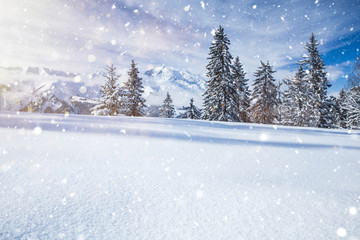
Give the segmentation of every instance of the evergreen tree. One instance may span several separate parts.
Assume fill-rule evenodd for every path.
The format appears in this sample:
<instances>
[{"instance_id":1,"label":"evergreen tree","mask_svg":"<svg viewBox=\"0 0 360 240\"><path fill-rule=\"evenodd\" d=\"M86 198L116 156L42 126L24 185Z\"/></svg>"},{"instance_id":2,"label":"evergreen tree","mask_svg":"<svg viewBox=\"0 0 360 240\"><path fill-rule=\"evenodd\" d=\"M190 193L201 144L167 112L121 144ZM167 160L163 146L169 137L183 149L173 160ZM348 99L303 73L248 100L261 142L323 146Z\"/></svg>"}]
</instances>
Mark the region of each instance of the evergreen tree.
<instances>
[{"instance_id":1,"label":"evergreen tree","mask_svg":"<svg viewBox=\"0 0 360 240\"><path fill-rule=\"evenodd\" d=\"M120 89L117 83L118 80L120 76L116 74L116 68L112 63L110 66L106 66L105 71L106 69L106 74L102 75L105 77L105 82L103 86L102 85L100 91L102 95L99 104L92 108L91 110L91 114L94 115L116 115L120 113L120 100L119 95Z\"/></svg>"},{"instance_id":2,"label":"evergreen tree","mask_svg":"<svg viewBox=\"0 0 360 240\"><path fill-rule=\"evenodd\" d=\"M340 117L341 111L341 107L337 98L333 96L330 96L326 101L327 107L328 105L329 113L328 111L329 116L327 117L329 126L327 127L332 128L338 128L339 126Z\"/></svg>"},{"instance_id":3,"label":"evergreen tree","mask_svg":"<svg viewBox=\"0 0 360 240\"><path fill-rule=\"evenodd\" d=\"M194 105L193 103L194 101L192 97L190 100L190 106L188 107L183 107L183 111L184 109L185 111L186 112L180 115L179 114L179 118L196 119L200 119L201 117L201 110Z\"/></svg>"},{"instance_id":4,"label":"evergreen tree","mask_svg":"<svg viewBox=\"0 0 360 240\"><path fill-rule=\"evenodd\" d=\"M310 43L306 43L306 47L305 47L309 54L310 55L306 56L302 62L303 63L308 74L309 80L309 87L311 91L314 96L315 100L314 105L315 113L320 115L313 117L319 119L318 126L328 128L331 124L331 119L332 117L329 112L330 110L328 104L326 103L327 99L327 90L331 85L326 77L327 73L325 69L325 65L319 53L317 48L319 44L315 38L314 34L312 32L310 39Z\"/></svg>"},{"instance_id":5,"label":"evergreen tree","mask_svg":"<svg viewBox=\"0 0 360 240\"><path fill-rule=\"evenodd\" d=\"M168 91L167 94L167 95L160 110L160 117L165 118L173 118L175 115L175 108L173 104L172 105L173 101Z\"/></svg>"},{"instance_id":6,"label":"evergreen tree","mask_svg":"<svg viewBox=\"0 0 360 240\"><path fill-rule=\"evenodd\" d=\"M129 78L127 82L125 82L125 86L121 89L123 89L121 96L122 94L122 103L123 113L128 116L144 116L145 112L145 99L141 96L144 92L144 88L142 84L142 78L139 77L139 72L134 60L132 60L131 67L129 71L128 72Z\"/></svg>"},{"instance_id":7,"label":"evergreen tree","mask_svg":"<svg viewBox=\"0 0 360 240\"><path fill-rule=\"evenodd\" d=\"M275 84L275 80L272 75L276 71L273 71L269 63L265 64L261 60L261 65L255 73L254 75L256 78L253 84L253 90L251 100L254 103L251 107L251 117L254 123L263 123L268 124L275 123L278 118L278 113L277 109L278 105L277 92L277 88Z\"/></svg>"},{"instance_id":8,"label":"evergreen tree","mask_svg":"<svg viewBox=\"0 0 360 240\"><path fill-rule=\"evenodd\" d=\"M215 34L214 39L210 47L209 58L208 57L209 62L207 66L208 73L207 74L208 79L206 82L206 90L203 96L204 98L204 104L203 119L214 121L238 121L238 109L236 101L237 100L236 93L236 87L231 74L231 63L232 57L229 51L230 40L227 37L223 29L220 25Z\"/></svg>"},{"instance_id":9,"label":"evergreen tree","mask_svg":"<svg viewBox=\"0 0 360 240\"><path fill-rule=\"evenodd\" d=\"M346 93L343 88L342 88L340 92L337 100L339 107L338 128L347 128L347 121L346 123L347 115L347 111L345 107L346 103Z\"/></svg>"},{"instance_id":10,"label":"evergreen tree","mask_svg":"<svg viewBox=\"0 0 360 240\"><path fill-rule=\"evenodd\" d=\"M283 93L282 114L282 122L284 125L303 126L308 126L312 127L317 126L319 120L315 117L320 114L314 114L315 109L313 107L315 103L315 98L314 94L310 91L309 86L309 82L306 74L303 68L302 63L299 63L299 67L297 72L294 78L284 80L284 84L285 84L287 88Z\"/></svg>"},{"instance_id":11,"label":"evergreen tree","mask_svg":"<svg viewBox=\"0 0 360 240\"><path fill-rule=\"evenodd\" d=\"M249 113L248 113L250 105L250 91L248 85L247 86L248 79L245 78L245 73L239 59L239 57L236 57L233 64L232 71L232 76L235 83L236 95L235 93L236 101L236 105L239 112L238 113L238 117L240 122L250 122Z\"/></svg>"},{"instance_id":12,"label":"evergreen tree","mask_svg":"<svg viewBox=\"0 0 360 240\"><path fill-rule=\"evenodd\" d=\"M344 107L343 107L347 114L346 123L346 124L349 128L356 129L360 129L360 86L356 86L356 87L351 88L347 93L346 101L345 102Z\"/></svg>"},{"instance_id":13,"label":"evergreen tree","mask_svg":"<svg viewBox=\"0 0 360 240\"><path fill-rule=\"evenodd\" d=\"M360 58L359 55L356 59L355 64L353 67L352 71L349 76L349 78L347 80L347 88L350 89L355 87L360 86Z\"/></svg>"}]
</instances>

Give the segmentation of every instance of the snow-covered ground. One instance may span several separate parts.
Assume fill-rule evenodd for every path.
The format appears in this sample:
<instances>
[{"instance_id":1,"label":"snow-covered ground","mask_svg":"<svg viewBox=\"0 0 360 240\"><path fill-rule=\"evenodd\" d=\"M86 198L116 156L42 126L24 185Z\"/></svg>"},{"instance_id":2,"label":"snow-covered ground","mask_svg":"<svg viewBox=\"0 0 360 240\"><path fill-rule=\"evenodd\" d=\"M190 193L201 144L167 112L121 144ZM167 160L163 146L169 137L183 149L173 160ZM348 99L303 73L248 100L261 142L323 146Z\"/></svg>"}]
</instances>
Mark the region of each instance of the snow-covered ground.
<instances>
[{"instance_id":1,"label":"snow-covered ground","mask_svg":"<svg viewBox=\"0 0 360 240\"><path fill-rule=\"evenodd\" d=\"M0 239L321 239L360 239L360 132L234 123L224 123L173 119L48 115L20 113L0 113Z\"/></svg>"}]
</instances>

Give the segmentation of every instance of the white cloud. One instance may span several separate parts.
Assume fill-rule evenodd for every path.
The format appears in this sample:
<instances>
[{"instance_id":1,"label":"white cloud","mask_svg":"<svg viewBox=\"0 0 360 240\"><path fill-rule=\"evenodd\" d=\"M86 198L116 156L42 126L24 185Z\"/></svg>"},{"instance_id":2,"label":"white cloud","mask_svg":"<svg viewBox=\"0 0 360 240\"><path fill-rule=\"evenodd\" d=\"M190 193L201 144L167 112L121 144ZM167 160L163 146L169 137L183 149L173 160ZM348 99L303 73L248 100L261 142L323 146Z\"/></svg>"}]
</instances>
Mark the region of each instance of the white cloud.
<instances>
[{"instance_id":1,"label":"white cloud","mask_svg":"<svg viewBox=\"0 0 360 240\"><path fill-rule=\"evenodd\" d=\"M349 31L349 27L344 27L352 18L332 13L324 3L320 2L316 7L308 8L307 4L284 1L279 2L280 6L256 2L257 8L253 10L254 2L229 1L229 8L219 8L216 1L202 1L198 4L186 6L187 11L178 11L184 8L184 4L179 1L161 4L154 1L124 0L111 2L58 0L40 0L36 2L17 0L0 0L0 53L0 66L22 66L27 65L46 66L67 71L76 71L93 72L110 62L123 66L128 66L131 58L135 57L140 66L166 64L179 68L202 74L206 73L207 56L213 36L209 33L221 23L231 41L230 50L234 57L239 55L249 79L253 79L253 74L260 64L260 60L269 61L277 71L276 76L279 80L294 73L287 66L296 62L304 51L304 42L308 41L311 32L314 32L319 40L325 44L320 46L320 52L338 48L343 43L328 45L340 36L355 32ZM334 80L343 73L340 68L329 67L329 78ZM95 56L97 61L88 61L90 56ZM305 13L311 20L304 18Z\"/></svg>"},{"instance_id":2,"label":"white cloud","mask_svg":"<svg viewBox=\"0 0 360 240\"><path fill-rule=\"evenodd\" d=\"M332 65L331 66L327 66L326 70L327 72L327 77L330 82L335 82L340 76L344 76L345 74L341 67L340 66L336 66Z\"/></svg>"}]
</instances>

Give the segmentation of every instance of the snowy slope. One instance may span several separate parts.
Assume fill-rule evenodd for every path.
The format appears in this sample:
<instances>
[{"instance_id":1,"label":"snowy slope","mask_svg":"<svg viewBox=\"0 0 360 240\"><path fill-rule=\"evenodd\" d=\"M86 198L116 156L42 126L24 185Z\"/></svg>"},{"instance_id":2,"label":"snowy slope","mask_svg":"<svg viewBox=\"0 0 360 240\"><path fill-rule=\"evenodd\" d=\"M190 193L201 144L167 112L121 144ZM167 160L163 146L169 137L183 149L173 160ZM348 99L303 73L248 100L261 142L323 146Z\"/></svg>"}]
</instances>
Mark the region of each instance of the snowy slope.
<instances>
[{"instance_id":1,"label":"snowy slope","mask_svg":"<svg viewBox=\"0 0 360 240\"><path fill-rule=\"evenodd\" d=\"M55 115L0 113L0 239L360 239L360 132L233 123L225 123L172 119L82 116L78 115Z\"/></svg>"}]
</instances>

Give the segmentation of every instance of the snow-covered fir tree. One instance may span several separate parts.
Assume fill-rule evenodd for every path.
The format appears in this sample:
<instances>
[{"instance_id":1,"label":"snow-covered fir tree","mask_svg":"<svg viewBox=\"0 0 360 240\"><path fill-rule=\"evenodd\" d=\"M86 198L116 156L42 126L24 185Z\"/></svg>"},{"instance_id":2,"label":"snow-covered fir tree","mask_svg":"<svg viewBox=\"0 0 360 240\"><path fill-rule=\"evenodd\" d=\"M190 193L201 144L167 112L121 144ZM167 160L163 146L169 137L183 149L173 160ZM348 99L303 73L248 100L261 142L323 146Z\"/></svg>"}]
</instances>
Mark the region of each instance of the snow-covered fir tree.
<instances>
[{"instance_id":1,"label":"snow-covered fir tree","mask_svg":"<svg viewBox=\"0 0 360 240\"><path fill-rule=\"evenodd\" d=\"M163 103L163 104L160 109L160 117L165 118L174 118L175 114L175 108L173 104L173 101L168 91L167 94L167 95Z\"/></svg>"},{"instance_id":2,"label":"snow-covered fir tree","mask_svg":"<svg viewBox=\"0 0 360 240\"><path fill-rule=\"evenodd\" d=\"M200 119L201 117L201 110L197 107L194 105L194 101L192 97L190 100L190 105L187 107L183 107L183 110L186 111L178 116L179 118L196 119Z\"/></svg>"},{"instance_id":3,"label":"snow-covered fir tree","mask_svg":"<svg viewBox=\"0 0 360 240\"><path fill-rule=\"evenodd\" d=\"M247 83L248 81L249 80L245 78L245 73L243 69L242 65L239 59L239 57L235 57L233 65L231 69L232 71L233 82L234 80L236 88L236 93L235 95L236 99L236 103L238 111L238 117L240 122L250 122L249 112L250 102L250 91Z\"/></svg>"},{"instance_id":4,"label":"snow-covered fir tree","mask_svg":"<svg viewBox=\"0 0 360 240\"><path fill-rule=\"evenodd\" d=\"M350 89L354 87L360 86L360 58L359 55L356 59L356 60L351 73L350 73L346 83L347 88Z\"/></svg>"},{"instance_id":5,"label":"snow-covered fir tree","mask_svg":"<svg viewBox=\"0 0 360 240\"><path fill-rule=\"evenodd\" d=\"M314 34L312 32L310 39L310 43L306 43L305 47L308 53L308 54L302 61L305 69L308 75L309 81L309 87L315 98L314 107L314 114L319 114L318 116L314 116L315 120L317 117L319 120L317 126L325 128L331 127L331 118L332 118L327 100L327 90L331 85L326 77L327 73L325 69L325 65L319 53L318 48L319 43L315 38Z\"/></svg>"},{"instance_id":6,"label":"snow-covered fir tree","mask_svg":"<svg viewBox=\"0 0 360 240\"><path fill-rule=\"evenodd\" d=\"M344 89L342 88L338 96L337 100L339 107L338 125L339 128L347 128L347 121L346 123L347 116L347 112L345 108L346 104L346 93Z\"/></svg>"},{"instance_id":7,"label":"snow-covered fir tree","mask_svg":"<svg viewBox=\"0 0 360 240\"><path fill-rule=\"evenodd\" d=\"M231 63L232 57L229 51L230 40L227 37L223 29L220 25L218 29L215 33L214 40L211 44L208 58L209 62L207 66L207 75L208 79L206 82L206 90L203 96L204 100L203 119L209 120L226 121L238 121L238 110L236 100L237 100L236 93L236 87L231 72L232 65Z\"/></svg>"},{"instance_id":8,"label":"snow-covered fir tree","mask_svg":"<svg viewBox=\"0 0 360 240\"><path fill-rule=\"evenodd\" d=\"M360 129L360 86L357 86L352 88L347 92L346 96L346 100L342 108L346 111L346 125L348 128L355 129Z\"/></svg>"},{"instance_id":9,"label":"snow-covered fir tree","mask_svg":"<svg viewBox=\"0 0 360 240\"><path fill-rule=\"evenodd\" d=\"M144 92L144 88L142 84L142 78L139 77L139 72L134 60L132 60L131 67L129 71L128 72L129 78L122 89L122 102L121 104L123 113L128 116L144 116L145 112L145 99L141 96Z\"/></svg>"},{"instance_id":10,"label":"snow-covered fir tree","mask_svg":"<svg viewBox=\"0 0 360 240\"><path fill-rule=\"evenodd\" d=\"M120 113L120 100L119 95L120 89L117 83L118 80L120 76L116 74L116 68L112 63L110 66L106 66L106 69L105 67L106 72L104 75L105 79L105 83L101 87L100 91L102 95L100 99L99 104L92 108L91 110L91 114L94 115L116 115Z\"/></svg>"},{"instance_id":11,"label":"snow-covered fir tree","mask_svg":"<svg viewBox=\"0 0 360 240\"><path fill-rule=\"evenodd\" d=\"M253 90L251 98L252 104L250 109L252 122L259 123L271 124L276 122L278 118L278 107L277 88L275 84L275 80L272 76L275 72L270 65L268 61L266 64L261 61L261 65L255 73L254 75L256 78L253 84Z\"/></svg>"},{"instance_id":12,"label":"snow-covered fir tree","mask_svg":"<svg viewBox=\"0 0 360 240\"><path fill-rule=\"evenodd\" d=\"M311 90L310 92L308 78L303 68L302 63L299 63L299 67L296 73L294 78L290 78L283 81L286 87L283 93L282 112L282 124L286 125L315 127L318 123L318 119L315 117L320 114L314 114L315 108L314 110L315 97Z\"/></svg>"},{"instance_id":13,"label":"snow-covered fir tree","mask_svg":"<svg viewBox=\"0 0 360 240\"><path fill-rule=\"evenodd\" d=\"M333 96L331 96L326 99L326 103L328 110L327 122L328 126L326 127L331 128L338 128L340 119L341 107L337 98Z\"/></svg>"}]
</instances>

